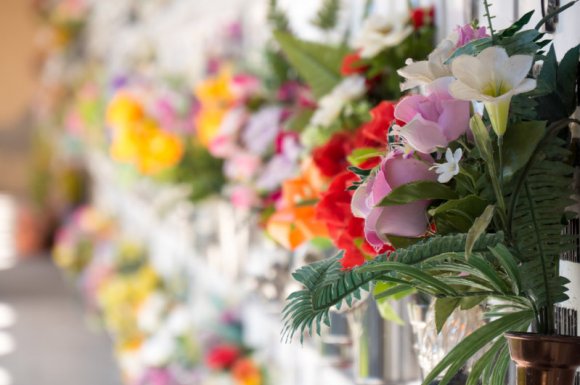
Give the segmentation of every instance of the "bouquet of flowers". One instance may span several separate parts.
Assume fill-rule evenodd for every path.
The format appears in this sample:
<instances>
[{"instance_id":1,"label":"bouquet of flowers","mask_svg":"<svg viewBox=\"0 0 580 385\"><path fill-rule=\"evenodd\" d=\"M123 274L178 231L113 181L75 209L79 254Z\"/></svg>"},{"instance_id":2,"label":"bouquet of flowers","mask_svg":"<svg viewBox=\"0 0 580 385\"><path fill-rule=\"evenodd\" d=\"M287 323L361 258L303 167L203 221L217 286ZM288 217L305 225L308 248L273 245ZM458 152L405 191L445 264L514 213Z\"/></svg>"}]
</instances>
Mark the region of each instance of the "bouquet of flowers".
<instances>
[{"instance_id":1,"label":"bouquet of flowers","mask_svg":"<svg viewBox=\"0 0 580 385\"><path fill-rule=\"evenodd\" d=\"M554 305L567 298L567 279L559 275L559 255L576 246L577 237L564 234L563 229L571 215L573 169L570 165L568 125L580 123L572 118L578 98L574 79L578 76L579 47L574 47L558 62L551 42L538 30L553 14L542 19L534 29L523 29L532 16L532 11L504 30L495 30L485 1L488 28L474 24L461 27L437 46L424 60L409 63L398 71L405 78L404 89L422 85L423 92L404 97L396 104L386 147L377 166L371 169L352 168L358 179L352 186L355 191L350 202L353 215L363 220L365 239L377 251L389 244L391 249L358 267L345 269L341 261L344 251L337 256L298 270L293 276L306 287L292 294L284 311L286 323L284 333L291 335L329 322L328 310L344 301L349 305L375 282L383 283L374 292L376 298L389 297L412 289L434 297L436 326L439 331L453 310L484 306L491 320L460 342L424 379L425 385L442 375L441 384L447 384L471 357L480 352L467 383L501 383L506 375L509 355L507 340L529 339L534 336L506 332L525 332L532 325L545 343L561 344L556 349L578 349L578 339L555 339ZM574 368L564 376L572 381ZM575 4L571 2L558 13Z\"/></svg>"}]
</instances>

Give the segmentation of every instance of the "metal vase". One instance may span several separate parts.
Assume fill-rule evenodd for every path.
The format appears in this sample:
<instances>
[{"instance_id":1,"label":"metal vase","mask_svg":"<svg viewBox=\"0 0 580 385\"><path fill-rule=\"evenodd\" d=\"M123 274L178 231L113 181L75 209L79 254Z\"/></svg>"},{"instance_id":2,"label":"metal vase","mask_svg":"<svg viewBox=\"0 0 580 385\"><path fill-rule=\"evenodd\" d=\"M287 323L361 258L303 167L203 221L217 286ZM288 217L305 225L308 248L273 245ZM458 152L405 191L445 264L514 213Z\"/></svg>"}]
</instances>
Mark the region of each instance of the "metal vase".
<instances>
[{"instance_id":1,"label":"metal vase","mask_svg":"<svg viewBox=\"0 0 580 385\"><path fill-rule=\"evenodd\" d=\"M509 346L511 358L516 364L516 385L573 385L577 368L580 367L580 337L543 335L532 333L514 333L505 333Z\"/></svg>"}]
</instances>

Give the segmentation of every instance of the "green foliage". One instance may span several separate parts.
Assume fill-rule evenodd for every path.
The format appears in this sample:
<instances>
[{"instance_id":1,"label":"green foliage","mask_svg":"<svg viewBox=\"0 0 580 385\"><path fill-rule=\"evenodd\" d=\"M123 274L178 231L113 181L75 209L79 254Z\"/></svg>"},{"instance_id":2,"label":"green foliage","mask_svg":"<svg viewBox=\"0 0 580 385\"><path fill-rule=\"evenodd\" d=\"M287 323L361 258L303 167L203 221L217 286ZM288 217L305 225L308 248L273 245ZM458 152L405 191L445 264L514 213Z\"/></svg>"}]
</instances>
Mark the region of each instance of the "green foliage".
<instances>
[{"instance_id":1,"label":"green foliage","mask_svg":"<svg viewBox=\"0 0 580 385\"><path fill-rule=\"evenodd\" d=\"M275 31L274 36L288 60L298 73L306 82L310 87L314 95L318 99L330 92L341 80L340 69L342 59L347 52L347 47L337 47L301 40L288 33L280 31Z\"/></svg>"},{"instance_id":2,"label":"green foliage","mask_svg":"<svg viewBox=\"0 0 580 385\"><path fill-rule=\"evenodd\" d=\"M225 181L222 171L223 161L212 156L204 147L192 143L188 143L183 157L179 164L173 169L169 171L165 177L173 183L185 184L191 186L190 200L194 202L202 200L212 195L220 193Z\"/></svg>"},{"instance_id":3,"label":"green foliage","mask_svg":"<svg viewBox=\"0 0 580 385\"><path fill-rule=\"evenodd\" d=\"M472 226L476 218L480 216L487 205L487 201L476 195L471 194L461 198L447 201L433 209L429 210L429 215L434 219L437 226L437 232L441 234L458 233L466 233Z\"/></svg>"},{"instance_id":4,"label":"green foliage","mask_svg":"<svg viewBox=\"0 0 580 385\"><path fill-rule=\"evenodd\" d=\"M455 199L459 197L456 194L452 189L445 185L440 183L426 180L420 180L401 185L391 191L377 206L389 206L400 205L421 200L444 199Z\"/></svg>"},{"instance_id":5,"label":"green foliage","mask_svg":"<svg viewBox=\"0 0 580 385\"><path fill-rule=\"evenodd\" d=\"M269 22L273 29L281 31L290 31L290 27L288 18L285 12L279 9L278 4L278 0L269 0L267 18Z\"/></svg>"},{"instance_id":6,"label":"green foliage","mask_svg":"<svg viewBox=\"0 0 580 385\"><path fill-rule=\"evenodd\" d=\"M291 338L298 331L302 338L306 328L311 334L313 326L319 334L322 323L329 325L328 311L334 306L340 307L343 301L350 307L354 299L361 299L361 291L369 291L371 281L380 280L405 284L407 288L413 284L389 275L380 268L381 264L390 261L397 261L397 269L404 269L404 265L413 265L428 261L429 259L444 256L450 253L460 253L464 251L466 238L465 233L445 236L437 236L426 239L408 247L399 249L389 255L381 255L361 268L357 268L350 270L343 270L340 261L343 254L302 267L293 274L294 279L304 285L304 289L293 293L287 298L287 303L283 311L284 328L282 333L284 337ZM503 234L485 234L474 244L474 252L486 252L488 246L493 246L503 241ZM364 271L364 269L379 269L376 271ZM388 266L392 269L393 265Z\"/></svg>"},{"instance_id":7,"label":"green foliage","mask_svg":"<svg viewBox=\"0 0 580 385\"><path fill-rule=\"evenodd\" d=\"M510 233L509 237L513 243L519 260L523 262L521 269L527 272L528 284L524 289L525 295L535 303L539 331L545 333L553 333L553 305L566 299L564 286L567 282L559 277L558 264L560 252L573 249L575 238L562 236L564 224L563 214L571 203L571 181L573 168L566 163L570 153L565 147L565 142L554 135L546 135L542 143L540 143L526 168L519 172L518 179L509 196L510 202L510 211L508 216ZM538 315L546 311L549 319L543 320Z\"/></svg>"},{"instance_id":8,"label":"green foliage","mask_svg":"<svg viewBox=\"0 0 580 385\"><path fill-rule=\"evenodd\" d=\"M497 340L502 342L495 342L501 347L495 347L496 350L500 350L507 346L506 340L502 338L503 333L516 330L527 329L533 316L532 311L521 311L513 313L507 314L493 321L478 329L465 338L446 355L426 377L423 382L424 385L428 385L446 370L445 374L438 385L447 385L452 378L465 364L468 360L491 341ZM477 370L472 371L470 380L473 384L477 381L478 377L482 375L483 369L491 365L496 366L501 365L508 360L503 359L499 359L495 362L492 360L496 357L492 354L484 355L478 362ZM493 383L498 385L502 381ZM495 345L490 349L494 349Z\"/></svg>"},{"instance_id":9,"label":"green foliage","mask_svg":"<svg viewBox=\"0 0 580 385\"><path fill-rule=\"evenodd\" d=\"M578 61L580 57L580 46L576 46L568 51L560 63L558 64L554 48L551 46L546 56L540 73L537 80L538 84L538 88L529 94L529 98L536 98L537 102L537 113L540 119L544 119L553 122L570 116L574 111L576 107L577 97L575 88L578 71Z\"/></svg>"},{"instance_id":10,"label":"green foliage","mask_svg":"<svg viewBox=\"0 0 580 385\"><path fill-rule=\"evenodd\" d=\"M325 0L322 4L315 17L311 22L315 26L324 31L329 31L335 28L338 22L339 15L340 11L340 0Z\"/></svg>"},{"instance_id":11,"label":"green foliage","mask_svg":"<svg viewBox=\"0 0 580 385\"><path fill-rule=\"evenodd\" d=\"M519 122L511 125L504 135L502 148L503 158L503 177L505 182L509 181L512 176L518 171L525 166L530 157L545 133L546 122L542 121L529 121L525 122Z\"/></svg>"}]
</instances>

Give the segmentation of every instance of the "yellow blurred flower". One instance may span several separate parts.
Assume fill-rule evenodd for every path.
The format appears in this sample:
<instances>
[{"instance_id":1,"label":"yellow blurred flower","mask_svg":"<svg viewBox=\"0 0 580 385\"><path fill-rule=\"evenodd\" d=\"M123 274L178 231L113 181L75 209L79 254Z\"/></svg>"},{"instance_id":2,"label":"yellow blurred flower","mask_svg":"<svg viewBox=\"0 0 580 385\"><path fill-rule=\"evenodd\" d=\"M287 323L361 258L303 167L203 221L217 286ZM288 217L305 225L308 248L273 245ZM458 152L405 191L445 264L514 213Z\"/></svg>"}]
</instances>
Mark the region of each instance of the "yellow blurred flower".
<instances>
[{"instance_id":1,"label":"yellow blurred flower","mask_svg":"<svg viewBox=\"0 0 580 385\"><path fill-rule=\"evenodd\" d=\"M114 96L108 106L106 116L107 123L113 128L120 128L140 120L144 118L145 114L143 107L135 98L128 93L121 91Z\"/></svg>"},{"instance_id":2,"label":"yellow blurred flower","mask_svg":"<svg viewBox=\"0 0 580 385\"><path fill-rule=\"evenodd\" d=\"M165 131L156 121L146 115L140 103L126 93L120 92L113 99L109 105L107 116L107 120L112 129L112 141L109 149L111 157L116 161L134 164L140 172L146 175L152 175L174 166L180 162L184 152L184 144L178 135Z\"/></svg>"},{"instance_id":3,"label":"yellow blurred flower","mask_svg":"<svg viewBox=\"0 0 580 385\"><path fill-rule=\"evenodd\" d=\"M214 77L209 78L205 80L197 86L194 92L200 104L200 109L195 118L195 124L200 143L207 148L218 132L221 123L225 115L233 105L236 99L235 95L231 88L232 80L232 76L231 69L226 66Z\"/></svg>"}]
</instances>

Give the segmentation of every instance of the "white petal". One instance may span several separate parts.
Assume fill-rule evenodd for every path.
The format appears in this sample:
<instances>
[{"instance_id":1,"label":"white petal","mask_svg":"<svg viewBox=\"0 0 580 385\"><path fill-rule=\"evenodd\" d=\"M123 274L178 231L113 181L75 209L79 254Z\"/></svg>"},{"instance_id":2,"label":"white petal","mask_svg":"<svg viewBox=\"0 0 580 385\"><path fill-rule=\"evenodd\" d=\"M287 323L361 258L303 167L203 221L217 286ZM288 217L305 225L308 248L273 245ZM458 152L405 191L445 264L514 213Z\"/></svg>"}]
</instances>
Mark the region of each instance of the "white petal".
<instances>
[{"instance_id":1,"label":"white petal","mask_svg":"<svg viewBox=\"0 0 580 385\"><path fill-rule=\"evenodd\" d=\"M445 183L449 182L452 178L454 176L450 173L446 172L439 175L437 181L440 183Z\"/></svg>"},{"instance_id":2,"label":"white petal","mask_svg":"<svg viewBox=\"0 0 580 385\"><path fill-rule=\"evenodd\" d=\"M509 59L509 57L505 49L501 47L497 46L492 46L485 49L477 55L477 59L483 64L484 64L489 71L499 68L503 67Z\"/></svg>"},{"instance_id":3,"label":"white petal","mask_svg":"<svg viewBox=\"0 0 580 385\"><path fill-rule=\"evenodd\" d=\"M481 101L486 99L486 95L484 95L477 89L470 87L461 81L457 80L450 84L449 89L449 93L455 98L461 100L465 100L469 101L474 100Z\"/></svg>"},{"instance_id":4,"label":"white petal","mask_svg":"<svg viewBox=\"0 0 580 385\"><path fill-rule=\"evenodd\" d=\"M531 79L527 78L522 81L516 88L512 90L512 94L518 94L528 92L536 88L537 83L535 79Z\"/></svg>"},{"instance_id":5,"label":"white petal","mask_svg":"<svg viewBox=\"0 0 580 385\"><path fill-rule=\"evenodd\" d=\"M454 159L453 154L450 148L448 148L446 149L445 158L448 163L450 163L454 161Z\"/></svg>"},{"instance_id":6,"label":"white petal","mask_svg":"<svg viewBox=\"0 0 580 385\"><path fill-rule=\"evenodd\" d=\"M397 71L399 75L409 80L402 84L402 90L408 89L418 85L428 83L435 79L429 68L428 61L418 61L409 64L402 68Z\"/></svg>"},{"instance_id":7,"label":"white petal","mask_svg":"<svg viewBox=\"0 0 580 385\"><path fill-rule=\"evenodd\" d=\"M513 55L500 67L498 69L502 78L503 79L508 81L512 88L515 87L523 81L526 77L532 65L533 57L528 55Z\"/></svg>"},{"instance_id":8,"label":"white petal","mask_svg":"<svg viewBox=\"0 0 580 385\"><path fill-rule=\"evenodd\" d=\"M455 163L459 163L460 159L461 160L463 152L461 147L456 149L454 154L453 156Z\"/></svg>"},{"instance_id":9,"label":"white petal","mask_svg":"<svg viewBox=\"0 0 580 385\"><path fill-rule=\"evenodd\" d=\"M492 75L492 68L488 68L488 64L485 64L478 58L466 55L461 55L453 60L451 63L451 73L460 81L474 89L481 90L493 80Z\"/></svg>"}]
</instances>

